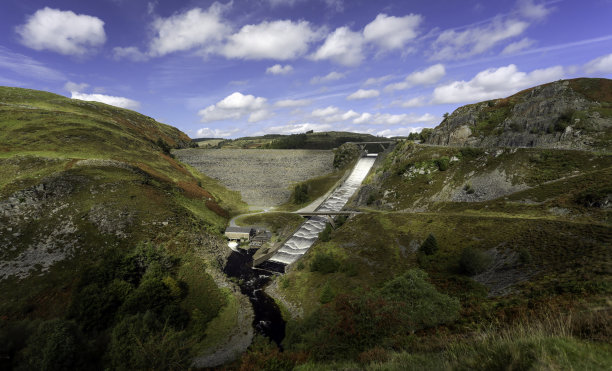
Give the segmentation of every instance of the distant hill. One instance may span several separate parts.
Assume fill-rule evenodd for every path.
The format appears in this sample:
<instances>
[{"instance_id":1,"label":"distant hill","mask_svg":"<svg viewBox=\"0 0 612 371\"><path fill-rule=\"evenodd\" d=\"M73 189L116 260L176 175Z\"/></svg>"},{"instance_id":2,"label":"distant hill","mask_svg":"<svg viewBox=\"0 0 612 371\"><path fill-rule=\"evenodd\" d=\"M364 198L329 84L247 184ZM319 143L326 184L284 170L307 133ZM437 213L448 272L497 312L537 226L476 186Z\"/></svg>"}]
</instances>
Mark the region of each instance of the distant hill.
<instances>
[{"instance_id":1,"label":"distant hill","mask_svg":"<svg viewBox=\"0 0 612 371\"><path fill-rule=\"evenodd\" d=\"M238 195L174 159L169 150L190 146L190 138L177 129L135 112L99 103L80 101L45 92L0 86L0 293L0 369L18 368L35 369L54 367L82 369L98 368L103 364L115 369L121 364L142 364L168 334L197 346L207 325L233 297L220 290L211 276L228 253L220 234L229 216L244 206ZM182 349L170 363L188 366L191 356ZM43 351L58 346L60 341L62 351L51 356ZM136 352L135 343L144 346ZM177 346L178 341L163 346ZM21 334L16 342L13 333Z\"/></svg>"},{"instance_id":2,"label":"distant hill","mask_svg":"<svg viewBox=\"0 0 612 371\"><path fill-rule=\"evenodd\" d=\"M221 148L256 148L279 149L308 149L329 150L338 147L347 142L354 142L373 141L380 140L380 138L369 134L346 132L338 132L332 131L330 132L310 132L290 135L268 134L263 136L236 138L238 139L224 141L217 145Z\"/></svg>"},{"instance_id":3,"label":"distant hill","mask_svg":"<svg viewBox=\"0 0 612 371\"><path fill-rule=\"evenodd\" d=\"M464 106L457 109L435 128L425 143L440 145L488 147L537 147L554 148L612 150L612 79L579 78L570 80L562 80L528 89L506 98L492 100Z\"/></svg>"}]
</instances>

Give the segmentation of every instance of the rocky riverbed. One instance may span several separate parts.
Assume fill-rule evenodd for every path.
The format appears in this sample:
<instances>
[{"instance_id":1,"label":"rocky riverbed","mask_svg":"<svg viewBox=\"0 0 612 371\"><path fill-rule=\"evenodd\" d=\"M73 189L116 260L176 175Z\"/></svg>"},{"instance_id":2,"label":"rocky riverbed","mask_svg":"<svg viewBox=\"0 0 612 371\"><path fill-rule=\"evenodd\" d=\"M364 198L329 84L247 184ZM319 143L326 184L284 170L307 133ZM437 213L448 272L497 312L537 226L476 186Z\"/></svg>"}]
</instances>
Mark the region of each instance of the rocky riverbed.
<instances>
[{"instance_id":1,"label":"rocky riverbed","mask_svg":"<svg viewBox=\"0 0 612 371\"><path fill-rule=\"evenodd\" d=\"M244 201L254 208L264 208L277 206L289 200L292 190L292 186L296 183L332 172L334 155L332 151L306 150L269 150L213 149L185 149L173 151L177 158L207 175L220 181L224 186L240 192Z\"/></svg>"}]
</instances>

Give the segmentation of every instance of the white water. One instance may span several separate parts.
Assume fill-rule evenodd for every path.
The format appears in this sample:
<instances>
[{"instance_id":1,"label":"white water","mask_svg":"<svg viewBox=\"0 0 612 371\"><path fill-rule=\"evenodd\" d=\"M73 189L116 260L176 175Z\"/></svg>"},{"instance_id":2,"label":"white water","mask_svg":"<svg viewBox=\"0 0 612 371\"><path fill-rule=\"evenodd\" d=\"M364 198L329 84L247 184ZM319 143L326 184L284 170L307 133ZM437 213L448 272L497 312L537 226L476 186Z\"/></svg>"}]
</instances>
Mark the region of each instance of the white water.
<instances>
[{"instance_id":1,"label":"white water","mask_svg":"<svg viewBox=\"0 0 612 371\"><path fill-rule=\"evenodd\" d=\"M318 237L319 233L324 229L327 219L325 216L313 216L300 227L285 243L269 260L286 264L291 264L300 258L314 243ZM373 165L376 159L376 154L362 158L358 161L350 175L343 184L334 191L315 211L319 212L334 211L341 211L349 199L359 187Z\"/></svg>"}]
</instances>

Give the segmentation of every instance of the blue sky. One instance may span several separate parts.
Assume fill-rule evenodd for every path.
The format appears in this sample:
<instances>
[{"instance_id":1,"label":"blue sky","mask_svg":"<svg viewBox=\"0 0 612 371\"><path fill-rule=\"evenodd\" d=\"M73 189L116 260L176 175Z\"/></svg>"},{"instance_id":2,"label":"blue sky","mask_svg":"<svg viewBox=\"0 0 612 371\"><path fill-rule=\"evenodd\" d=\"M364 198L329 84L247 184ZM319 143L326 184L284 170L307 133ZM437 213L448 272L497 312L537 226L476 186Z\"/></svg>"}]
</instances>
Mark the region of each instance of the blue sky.
<instances>
[{"instance_id":1,"label":"blue sky","mask_svg":"<svg viewBox=\"0 0 612 371\"><path fill-rule=\"evenodd\" d=\"M399 0L308 0L158 1L136 0L59 1L3 0L0 6L0 85L46 90L78 99L96 100L133 109L182 130L192 137L235 137L273 133L338 130L365 132L383 136L402 135L439 124L443 114L465 104L509 95L528 87L564 78L583 77L612 77L612 0L498 0Z\"/></svg>"}]
</instances>

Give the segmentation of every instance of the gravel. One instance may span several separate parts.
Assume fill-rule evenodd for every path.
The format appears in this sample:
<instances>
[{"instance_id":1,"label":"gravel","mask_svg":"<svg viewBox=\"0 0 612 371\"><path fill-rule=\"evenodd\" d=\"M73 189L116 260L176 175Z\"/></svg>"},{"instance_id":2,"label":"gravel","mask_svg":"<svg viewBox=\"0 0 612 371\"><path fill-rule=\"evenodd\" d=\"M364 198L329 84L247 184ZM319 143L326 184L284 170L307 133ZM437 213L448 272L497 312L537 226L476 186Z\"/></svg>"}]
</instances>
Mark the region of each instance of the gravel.
<instances>
[{"instance_id":1,"label":"gravel","mask_svg":"<svg viewBox=\"0 0 612 371\"><path fill-rule=\"evenodd\" d=\"M173 151L177 158L209 176L218 180L226 187L240 192L244 201L254 208L267 208L277 206L288 201L292 191L292 186L296 183L332 172L334 155L332 151L312 150L267 150L255 149L251 150L233 149L186 149Z\"/></svg>"}]
</instances>

